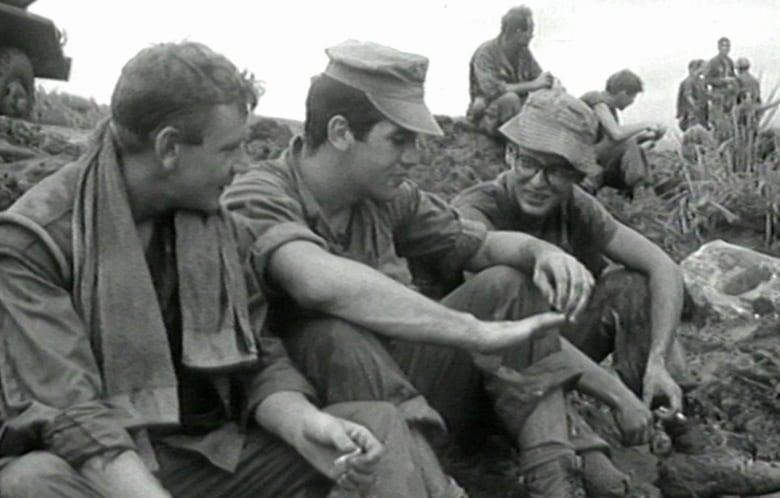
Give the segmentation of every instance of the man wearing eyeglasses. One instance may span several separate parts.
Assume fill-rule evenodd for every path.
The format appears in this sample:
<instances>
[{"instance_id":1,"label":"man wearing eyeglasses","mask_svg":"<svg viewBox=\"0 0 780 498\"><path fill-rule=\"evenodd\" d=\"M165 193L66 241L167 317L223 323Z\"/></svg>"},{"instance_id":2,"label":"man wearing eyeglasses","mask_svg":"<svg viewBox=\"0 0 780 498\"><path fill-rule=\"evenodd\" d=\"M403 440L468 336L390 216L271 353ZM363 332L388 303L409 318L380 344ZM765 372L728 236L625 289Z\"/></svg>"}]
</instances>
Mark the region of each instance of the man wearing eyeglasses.
<instances>
[{"instance_id":1,"label":"man wearing eyeglasses","mask_svg":"<svg viewBox=\"0 0 780 498\"><path fill-rule=\"evenodd\" d=\"M683 284L679 268L666 253L639 233L618 221L595 199L576 185L586 176L598 172L594 147L597 125L596 117L584 103L559 89L535 92L529 98L520 114L501 127L500 131L507 139L505 159L510 169L493 181L477 185L461 193L452 203L465 217L482 222L493 230L521 231L552 243L574 256L589 269L597 281L583 315L574 323L564 327L562 335L594 360L601 361L612 352L615 368L626 385L643 398L648 407L657 399L674 410L681 410L681 390L676 380L683 369L682 352L674 336L681 312L683 300ZM623 267L607 266L607 258Z\"/></svg>"}]
</instances>

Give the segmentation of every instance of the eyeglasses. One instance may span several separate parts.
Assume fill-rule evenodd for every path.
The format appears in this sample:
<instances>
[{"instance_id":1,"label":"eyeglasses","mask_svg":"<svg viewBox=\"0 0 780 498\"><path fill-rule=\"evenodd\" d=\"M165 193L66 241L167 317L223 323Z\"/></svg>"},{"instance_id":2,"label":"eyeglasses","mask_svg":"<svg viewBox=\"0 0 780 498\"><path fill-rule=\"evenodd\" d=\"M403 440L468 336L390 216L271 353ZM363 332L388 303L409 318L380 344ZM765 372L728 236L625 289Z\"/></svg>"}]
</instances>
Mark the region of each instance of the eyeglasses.
<instances>
[{"instance_id":1,"label":"eyeglasses","mask_svg":"<svg viewBox=\"0 0 780 498\"><path fill-rule=\"evenodd\" d=\"M535 157L528 155L515 153L511 158L511 166L519 178L526 181L530 180L541 172L544 179L549 185L556 187L566 187L572 184L580 181L583 177L582 173L575 170L567 163L563 164L545 164Z\"/></svg>"}]
</instances>

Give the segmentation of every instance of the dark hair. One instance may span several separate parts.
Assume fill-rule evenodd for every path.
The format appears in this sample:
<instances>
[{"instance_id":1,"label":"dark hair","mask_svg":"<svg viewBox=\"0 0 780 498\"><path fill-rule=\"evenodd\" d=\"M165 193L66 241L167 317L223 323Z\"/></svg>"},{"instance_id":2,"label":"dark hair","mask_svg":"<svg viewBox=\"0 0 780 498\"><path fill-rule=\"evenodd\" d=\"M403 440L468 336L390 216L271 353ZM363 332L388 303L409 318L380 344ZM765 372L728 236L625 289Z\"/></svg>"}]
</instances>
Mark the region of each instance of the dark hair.
<instances>
[{"instance_id":1,"label":"dark hair","mask_svg":"<svg viewBox=\"0 0 780 498\"><path fill-rule=\"evenodd\" d=\"M719 45L722 43L731 43L729 38L724 36L724 37L719 38L717 44Z\"/></svg>"},{"instance_id":2,"label":"dark hair","mask_svg":"<svg viewBox=\"0 0 780 498\"><path fill-rule=\"evenodd\" d=\"M614 95L623 91L629 94L636 94L643 91L643 85L640 77L628 69L625 69L611 75L607 80L606 85L606 91L609 93Z\"/></svg>"},{"instance_id":3,"label":"dark hair","mask_svg":"<svg viewBox=\"0 0 780 498\"><path fill-rule=\"evenodd\" d=\"M511 9L501 18L501 35L505 35L513 32L517 30L527 31L531 27L532 12L529 7L522 5Z\"/></svg>"},{"instance_id":4,"label":"dark hair","mask_svg":"<svg viewBox=\"0 0 780 498\"><path fill-rule=\"evenodd\" d=\"M706 61L702 59L694 59L689 62L688 67L689 71L697 69L705 65Z\"/></svg>"},{"instance_id":5,"label":"dark hair","mask_svg":"<svg viewBox=\"0 0 780 498\"><path fill-rule=\"evenodd\" d=\"M311 150L315 150L327 140L327 126L331 118L336 115L341 115L348 121L350 129L357 140L364 140L366 136L377 123L387 118L377 109L364 92L323 74L313 77L306 100L306 113L304 127L304 136L306 144Z\"/></svg>"},{"instance_id":6,"label":"dark hair","mask_svg":"<svg viewBox=\"0 0 780 498\"><path fill-rule=\"evenodd\" d=\"M245 115L253 109L262 90L252 77L240 71L225 57L202 44L190 42L157 44L142 50L124 66L111 98L111 110L114 133L121 149L130 152L137 152L147 147L153 134L164 126L176 126L187 143L202 143L204 130L210 120L214 106L235 104Z\"/></svg>"}]
</instances>

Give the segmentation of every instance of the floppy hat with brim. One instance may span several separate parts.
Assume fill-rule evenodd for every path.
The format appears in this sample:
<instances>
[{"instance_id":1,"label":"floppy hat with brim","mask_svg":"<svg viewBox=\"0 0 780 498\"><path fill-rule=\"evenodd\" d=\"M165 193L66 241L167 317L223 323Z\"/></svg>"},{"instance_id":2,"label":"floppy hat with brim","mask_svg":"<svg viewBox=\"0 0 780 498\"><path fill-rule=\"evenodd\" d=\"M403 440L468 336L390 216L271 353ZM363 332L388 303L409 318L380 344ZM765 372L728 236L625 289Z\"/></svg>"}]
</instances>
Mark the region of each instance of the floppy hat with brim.
<instances>
[{"instance_id":1,"label":"floppy hat with brim","mask_svg":"<svg viewBox=\"0 0 780 498\"><path fill-rule=\"evenodd\" d=\"M500 127L499 131L509 140L526 149L555 154L562 156L576 169L587 176L599 173L603 169L596 163L595 145L598 122L591 109L583 102L559 88L541 90L531 93L519 114Z\"/></svg>"},{"instance_id":2,"label":"floppy hat with brim","mask_svg":"<svg viewBox=\"0 0 780 498\"><path fill-rule=\"evenodd\" d=\"M424 83L428 65L428 59L420 55L402 52L376 43L350 40L325 50L330 61L323 74L364 92L375 107L391 121L402 127L416 132L441 136L443 132L424 102Z\"/></svg>"}]
</instances>

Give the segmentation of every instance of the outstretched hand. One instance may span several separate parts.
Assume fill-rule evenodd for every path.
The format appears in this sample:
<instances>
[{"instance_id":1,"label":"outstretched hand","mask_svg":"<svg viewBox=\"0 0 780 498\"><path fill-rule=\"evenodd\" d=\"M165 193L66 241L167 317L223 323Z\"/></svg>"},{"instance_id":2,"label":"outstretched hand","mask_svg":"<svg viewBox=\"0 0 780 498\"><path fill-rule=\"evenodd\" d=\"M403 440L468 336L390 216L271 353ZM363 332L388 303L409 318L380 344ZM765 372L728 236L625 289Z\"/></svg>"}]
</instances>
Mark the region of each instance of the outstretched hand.
<instances>
[{"instance_id":1,"label":"outstretched hand","mask_svg":"<svg viewBox=\"0 0 780 498\"><path fill-rule=\"evenodd\" d=\"M384 451L384 447L368 429L358 424L319 411L315 416L305 421L296 447L305 459L320 472L347 490L365 491L373 485L377 465Z\"/></svg>"},{"instance_id":2,"label":"outstretched hand","mask_svg":"<svg viewBox=\"0 0 780 498\"><path fill-rule=\"evenodd\" d=\"M577 259L554 246L544 247L536 257L533 276L534 283L554 309L564 314L569 321L575 321L584 310L594 285L593 275Z\"/></svg>"},{"instance_id":3,"label":"outstretched hand","mask_svg":"<svg viewBox=\"0 0 780 498\"><path fill-rule=\"evenodd\" d=\"M553 330L562 325L566 322L566 317L562 313L554 312L545 312L530 317L515 321L480 322L481 330L481 340L474 350L478 353L485 353L498 352L506 348L540 336Z\"/></svg>"}]
</instances>

